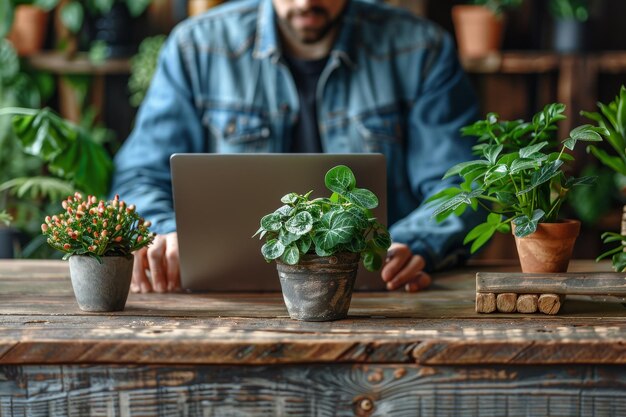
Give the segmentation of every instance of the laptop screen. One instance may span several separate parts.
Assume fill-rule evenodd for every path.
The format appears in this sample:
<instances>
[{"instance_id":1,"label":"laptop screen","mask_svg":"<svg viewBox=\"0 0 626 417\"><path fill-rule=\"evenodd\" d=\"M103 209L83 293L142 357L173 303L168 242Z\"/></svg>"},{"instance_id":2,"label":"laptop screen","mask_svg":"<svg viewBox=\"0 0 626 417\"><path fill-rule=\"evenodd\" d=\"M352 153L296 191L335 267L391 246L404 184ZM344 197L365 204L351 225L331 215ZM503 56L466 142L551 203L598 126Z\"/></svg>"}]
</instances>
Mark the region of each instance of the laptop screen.
<instances>
[{"instance_id":1,"label":"laptop screen","mask_svg":"<svg viewBox=\"0 0 626 417\"><path fill-rule=\"evenodd\" d=\"M379 207L372 211L381 223L386 224L387 216L386 163L382 154L174 154L171 158L172 184L181 263L181 283L183 288L196 291L279 291L280 285L275 264L266 262L260 252L263 241L252 237L259 227L260 218L283 205L281 197L291 192L304 194L312 190L311 198L330 196L331 192L324 186L324 176L329 169L340 164L350 167L357 178L357 187L371 189L379 198ZM356 289L384 289L379 272L367 272L361 265L356 283Z\"/></svg>"}]
</instances>

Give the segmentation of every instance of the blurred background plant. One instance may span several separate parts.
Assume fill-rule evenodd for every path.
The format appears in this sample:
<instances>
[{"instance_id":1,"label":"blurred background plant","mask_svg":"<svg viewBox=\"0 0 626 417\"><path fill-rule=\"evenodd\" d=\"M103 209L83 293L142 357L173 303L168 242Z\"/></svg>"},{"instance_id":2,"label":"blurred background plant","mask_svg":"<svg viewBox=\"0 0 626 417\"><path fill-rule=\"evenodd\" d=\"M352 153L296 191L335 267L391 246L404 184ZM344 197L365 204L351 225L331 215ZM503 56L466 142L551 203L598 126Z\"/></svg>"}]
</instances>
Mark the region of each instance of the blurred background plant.
<instances>
[{"instance_id":1,"label":"blurred background plant","mask_svg":"<svg viewBox=\"0 0 626 417\"><path fill-rule=\"evenodd\" d=\"M131 72L128 84L130 95L130 104L134 107L139 107L146 94L153 76L156 69L159 54L166 39L166 35L156 35L158 36L149 37L143 40L139 46L138 52L131 60Z\"/></svg>"}]
</instances>

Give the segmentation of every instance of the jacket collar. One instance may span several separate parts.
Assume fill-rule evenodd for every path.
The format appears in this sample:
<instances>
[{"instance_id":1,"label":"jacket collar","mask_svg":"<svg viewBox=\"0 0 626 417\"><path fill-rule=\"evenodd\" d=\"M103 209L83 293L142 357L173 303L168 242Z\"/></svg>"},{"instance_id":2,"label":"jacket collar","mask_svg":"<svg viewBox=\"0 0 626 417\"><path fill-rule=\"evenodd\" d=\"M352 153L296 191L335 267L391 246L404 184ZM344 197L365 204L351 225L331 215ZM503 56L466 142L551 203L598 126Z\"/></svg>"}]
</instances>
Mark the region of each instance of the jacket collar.
<instances>
[{"instance_id":1,"label":"jacket collar","mask_svg":"<svg viewBox=\"0 0 626 417\"><path fill-rule=\"evenodd\" d=\"M260 0L258 14L255 44L253 56L258 59L270 58L272 62L277 63L282 53L279 36L277 31L276 18L271 0ZM334 45L330 52L330 56L335 56L343 61L350 67L356 67L356 47L354 34L358 27L354 5L352 0L349 0L343 13L340 31Z\"/></svg>"}]
</instances>

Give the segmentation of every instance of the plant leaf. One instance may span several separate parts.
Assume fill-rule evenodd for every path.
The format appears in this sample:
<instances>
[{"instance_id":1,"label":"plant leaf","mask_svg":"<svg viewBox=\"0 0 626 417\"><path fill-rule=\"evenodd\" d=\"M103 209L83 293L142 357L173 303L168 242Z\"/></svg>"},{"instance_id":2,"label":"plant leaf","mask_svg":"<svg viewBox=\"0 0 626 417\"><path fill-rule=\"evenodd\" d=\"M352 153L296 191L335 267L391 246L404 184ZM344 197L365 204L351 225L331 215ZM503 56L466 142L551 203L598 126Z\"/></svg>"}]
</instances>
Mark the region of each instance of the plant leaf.
<instances>
[{"instance_id":1,"label":"plant leaf","mask_svg":"<svg viewBox=\"0 0 626 417\"><path fill-rule=\"evenodd\" d=\"M626 269L626 254L625 252L621 252L616 254L612 257L612 263L615 270L615 271L620 272L624 272Z\"/></svg>"},{"instance_id":2,"label":"plant leaf","mask_svg":"<svg viewBox=\"0 0 626 417\"><path fill-rule=\"evenodd\" d=\"M361 188L355 188L346 192L346 198L351 202L357 205L368 209L372 209L377 207L379 203L378 199L374 193L369 190Z\"/></svg>"},{"instance_id":3,"label":"plant leaf","mask_svg":"<svg viewBox=\"0 0 626 417\"><path fill-rule=\"evenodd\" d=\"M338 212L334 211L325 214L320 221L320 223L313 237L316 247L319 247L325 250L329 250L339 244L346 243L350 241L356 228L355 227L353 216L346 212Z\"/></svg>"},{"instance_id":4,"label":"plant leaf","mask_svg":"<svg viewBox=\"0 0 626 417\"><path fill-rule=\"evenodd\" d=\"M353 190L356 185L356 180L352 171L346 165L339 165L330 169L325 176L325 184L328 189L339 194L345 195L347 191Z\"/></svg>"},{"instance_id":5,"label":"plant leaf","mask_svg":"<svg viewBox=\"0 0 626 417\"><path fill-rule=\"evenodd\" d=\"M285 204L292 204L297 202L299 197L300 196L296 193L290 193L283 196L280 201Z\"/></svg>"},{"instance_id":6,"label":"plant leaf","mask_svg":"<svg viewBox=\"0 0 626 417\"><path fill-rule=\"evenodd\" d=\"M285 246L277 239L271 239L262 246L261 250L262 254L266 260L271 260L279 258L283 254L285 250Z\"/></svg>"},{"instance_id":7,"label":"plant leaf","mask_svg":"<svg viewBox=\"0 0 626 417\"><path fill-rule=\"evenodd\" d=\"M498 157L503 148L503 145L491 145L489 146L488 146L483 149L483 153L485 157L489 162L491 165L495 164Z\"/></svg>"},{"instance_id":8,"label":"plant leaf","mask_svg":"<svg viewBox=\"0 0 626 417\"><path fill-rule=\"evenodd\" d=\"M540 220L544 217L545 213L542 209L536 209L533 213L531 218L525 215L520 216L514 219L513 222L516 226L514 234L517 238L522 238L531 234L535 232L538 224Z\"/></svg>"},{"instance_id":9,"label":"plant leaf","mask_svg":"<svg viewBox=\"0 0 626 417\"><path fill-rule=\"evenodd\" d=\"M300 257L300 253L298 247L294 244L290 244L284 251L281 257L281 260L285 263L290 265L294 265L298 263Z\"/></svg>"},{"instance_id":10,"label":"plant leaf","mask_svg":"<svg viewBox=\"0 0 626 417\"><path fill-rule=\"evenodd\" d=\"M84 15L84 10L82 4L78 1L73 1L66 3L61 9L60 16L63 24L70 32L74 33L78 33L83 25Z\"/></svg>"},{"instance_id":11,"label":"plant leaf","mask_svg":"<svg viewBox=\"0 0 626 417\"><path fill-rule=\"evenodd\" d=\"M522 148L519 151L519 157L524 159L527 158L531 158L534 154L538 152L546 146L548 145L548 141L544 141L539 143Z\"/></svg>"},{"instance_id":12,"label":"plant leaf","mask_svg":"<svg viewBox=\"0 0 626 417\"><path fill-rule=\"evenodd\" d=\"M300 239L295 243L297 244L299 249L302 254L306 254L310 249L312 243L312 239L309 235L305 235L300 237Z\"/></svg>"},{"instance_id":13,"label":"plant leaf","mask_svg":"<svg viewBox=\"0 0 626 417\"><path fill-rule=\"evenodd\" d=\"M366 251L363 255L363 264L366 269L371 272L378 270L382 267L382 257L377 253L373 251Z\"/></svg>"},{"instance_id":14,"label":"plant leaf","mask_svg":"<svg viewBox=\"0 0 626 417\"><path fill-rule=\"evenodd\" d=\"M392 242L391 241L390 234L386 233L375 232L373 236L373 241L374 245L378 248L386 251L390 246Z\"/></svg>"},{"instance_id":15,"label":"plant leaf","mask_svg":"<svg viewBox=\"0 0 626 417\"><path fill-rule=\"evenodd\" d=\"M285 229L290 232L298 236L303 235L307 233L312 230L313 224L313 218L311 214L307 211L303 211L298 213L293 217L288 220L285 224Z\"/></svg>"},{"instance_id":16,"label":"plant leaf","mask_svg":"<svg viewBox=\"0 0 626 417\"><path fill-rule=\"evenodd\" d=\"M266 215L261 219L260 224L262 228L268 231L279 231L282 226L281 216L275 212L270 214Z\"/></svg>"},{"instance_id":17,"label":"plant leaf","mask_svg":"<svg viewBox=\"0 0 626 417\"><path fill-rule=\"evenodd\" d=\"M446 179L453 176L461 173L467 169L475 169L481 166L488 166L490 161L484 160L475 160L473 161L468 161L460 163L450 168L445 174L442 179Z\"/></svg>"},{"instance_id":18,"label":"plant leaf","mask_svg":"<svg viewBox=\"0 0 626 417\"><path fill-rule=\"evenodd\" d=\"M538 171L537 171L532 175L529 187L525 189L518 192L517 195L521 195L530 191L542 184L550 180L557 175L560 174L559 167L563 164L563 160L558 159L552 162L545 165Z\"/></svg>"},{"instance_id":19,"label":"plant leaf","mask_svg":"<svg viewBox=\"0 0 626 417\"><path fill-rule=\"evenodd\" d=\"M581 185L593 185L596 181L598 177L596 176L586 176L577 178L572 177L568 178L564 186L564 187L569 189L570 188L574 186Z\"/></svg>"},{"instance_id":20,"label":"plant leaf","mask_svg":"<svg viewBox=\"0 0 626 417\"><path fill-rule=\"evenodd\" d=\"M469 193L467 192L462 192L457 194L441 204L433 213L433 216L436 216L442 213L456 210L460 206L464 204L471 205L473 199L483 194L483 189L478 189Z\"/></svg>"}]
</instances>

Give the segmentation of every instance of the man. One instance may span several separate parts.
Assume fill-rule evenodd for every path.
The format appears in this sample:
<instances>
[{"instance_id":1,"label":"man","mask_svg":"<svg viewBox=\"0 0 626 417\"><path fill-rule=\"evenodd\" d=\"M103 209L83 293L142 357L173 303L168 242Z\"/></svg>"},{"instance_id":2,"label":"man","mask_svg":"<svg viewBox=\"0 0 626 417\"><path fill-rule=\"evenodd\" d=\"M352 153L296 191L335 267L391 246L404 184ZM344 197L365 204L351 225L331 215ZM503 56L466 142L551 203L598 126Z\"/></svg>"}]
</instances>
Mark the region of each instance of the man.
<instances>
[{"instance_id":1,"label":"man","mask_svg":"<svg viewBox=\"0 0 626 417\"><path fill-rule=\"evenodd\" d=\"M228 3L178 26L165 44L151 87L138 115L135 129L117 157L113 191L136 203L138 210L153 223L158 236L151 248L137 252L132 287L133 292L172 291L179 287L179 261L170 183L169 156L176 152L330 152L382 152L387 157L390 231L394 242L381 274L389 289L404 288L409 292L425 288L432 282L429 272L458 260L460 241L469 228L468 219L452 217L439 225L432 219L431 211L420 203L445 185L440 179L449 167L470 157L470 142L459 138L459 128L475 120L476 101L457 60L452 39L435 25L401 10L354 0L248 0Z\"/></svg>"}]
</instances>

